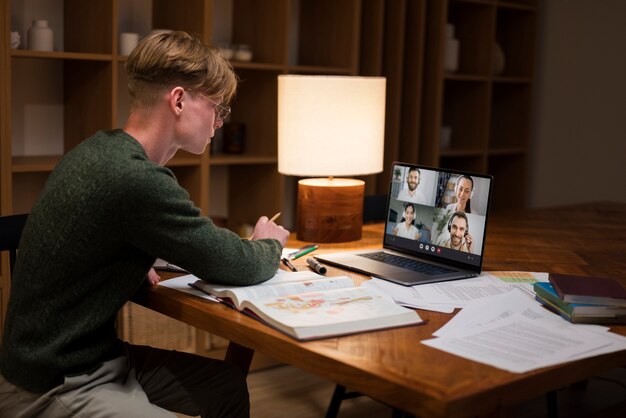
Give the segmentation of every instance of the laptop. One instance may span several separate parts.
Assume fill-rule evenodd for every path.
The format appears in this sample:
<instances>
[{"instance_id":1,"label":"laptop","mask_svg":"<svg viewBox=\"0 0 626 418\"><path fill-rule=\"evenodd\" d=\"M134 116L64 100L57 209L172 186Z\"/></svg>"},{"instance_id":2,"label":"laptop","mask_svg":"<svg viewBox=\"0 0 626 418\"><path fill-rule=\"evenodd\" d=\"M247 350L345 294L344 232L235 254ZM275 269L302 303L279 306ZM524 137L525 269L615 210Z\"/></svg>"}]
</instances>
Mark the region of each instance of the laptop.
<instances>
[{"instance_id":1,"label":"laptop","mask_svg":"<svg viewBox=\"0 0 626 418\"><path fill-rule=\"evenodd\" d=\"M493 176L414 165L395 161L391 171L392 175L387 200L383 246L382 250L365 250L315 255L319 261L407 286L475 277L481 274L488 213Z\"/></svg>"}]
</instances>

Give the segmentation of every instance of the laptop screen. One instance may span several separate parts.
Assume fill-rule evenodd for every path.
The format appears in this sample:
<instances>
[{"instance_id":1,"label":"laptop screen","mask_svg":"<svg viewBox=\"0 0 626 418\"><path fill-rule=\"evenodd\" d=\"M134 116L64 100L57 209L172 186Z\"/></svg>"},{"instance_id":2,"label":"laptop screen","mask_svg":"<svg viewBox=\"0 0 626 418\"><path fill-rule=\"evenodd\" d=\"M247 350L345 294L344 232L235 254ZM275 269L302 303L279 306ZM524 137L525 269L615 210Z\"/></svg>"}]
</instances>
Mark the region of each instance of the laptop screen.
<instances>
[{"instance_id":1,"label":"laptop screen","mask_svg":"<svg viewBox=\"0 0 626 418\"><path fill-rule=\"evenodd\" d=\"M492 180L491 176L419 166L396 162L393 165L387 208L384 242L384 247L418 256L424 256L433 260L471 268L481 268Z\"/></svg>"}]
</instances>

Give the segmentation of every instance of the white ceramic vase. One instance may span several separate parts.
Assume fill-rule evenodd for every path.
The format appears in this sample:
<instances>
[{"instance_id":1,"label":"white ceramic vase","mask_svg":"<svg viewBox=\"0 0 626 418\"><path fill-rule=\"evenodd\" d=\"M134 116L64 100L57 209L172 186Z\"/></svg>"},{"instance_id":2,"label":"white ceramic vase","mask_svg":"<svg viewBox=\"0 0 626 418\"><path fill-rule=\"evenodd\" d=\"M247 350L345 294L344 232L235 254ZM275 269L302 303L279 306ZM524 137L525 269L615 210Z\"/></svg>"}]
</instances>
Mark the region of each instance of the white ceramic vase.
<instances>
[{"instance_id":1,"label":"white ceramic vase","mask_svg":"<svg viewBox=\"0 0 626 418\"><path fill-rule=\"evenodd\" d=\"M49 28L47 20L34 20L32 26L28 30L28 41L29 49L37 51L53 51L53 32L51 28Z\"/></svg>"}]
</instances>

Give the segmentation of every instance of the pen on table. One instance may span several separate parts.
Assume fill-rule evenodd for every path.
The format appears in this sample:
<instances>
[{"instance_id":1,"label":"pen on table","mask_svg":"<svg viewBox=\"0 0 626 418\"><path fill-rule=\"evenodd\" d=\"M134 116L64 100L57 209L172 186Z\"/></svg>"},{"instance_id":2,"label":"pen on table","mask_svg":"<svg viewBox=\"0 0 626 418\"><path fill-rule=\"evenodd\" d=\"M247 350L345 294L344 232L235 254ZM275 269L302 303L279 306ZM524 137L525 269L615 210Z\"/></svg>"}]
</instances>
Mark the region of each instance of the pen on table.
<instances>
[{"instance_id":1,"label":"pen on table","mask_svg":"<svg viewBox=\"0 0 626 418\"><path fill-rule=\"evenodd\" d=\"M290 260L294 260L303 256L319 248L319 245L315 244L313 245L309 245L302 248L295 252L288 255L287 258Z\"/></svg>"},{"instance_id":2,"label":"pen on table","mask_svg":"<svg viewBox=\"0 0 626 418\"><path fill-rule=\"evenodd\" d=\"M288 267L291 271L296 272L298 271L296 267L286 258L282 258L281 260L284 265Z\"/></svg>"},{"instance_id":3,"label":"pen on table","mask_svg":"<svg viewBox=\"0 0 626 418\"><path fill-rule=\"evenodd\" d=\"M281 212L277 212L273 217L268 220L268 222L272 222L276 220L281 214ZM254 233L247 239L252 240L254 236Z\"/></svg>"},{"instance_id":4,"label":"pen on table","mask_svg":"<svg viewBox=\"0 0 626 418\"><path fill-rule=\"evenodd\" d=\"M319 274L324 275L327 271L327 269L313 258L312 257L308 257L306 261L307 261L308 265Z\"/></svg>"}]
</instances>

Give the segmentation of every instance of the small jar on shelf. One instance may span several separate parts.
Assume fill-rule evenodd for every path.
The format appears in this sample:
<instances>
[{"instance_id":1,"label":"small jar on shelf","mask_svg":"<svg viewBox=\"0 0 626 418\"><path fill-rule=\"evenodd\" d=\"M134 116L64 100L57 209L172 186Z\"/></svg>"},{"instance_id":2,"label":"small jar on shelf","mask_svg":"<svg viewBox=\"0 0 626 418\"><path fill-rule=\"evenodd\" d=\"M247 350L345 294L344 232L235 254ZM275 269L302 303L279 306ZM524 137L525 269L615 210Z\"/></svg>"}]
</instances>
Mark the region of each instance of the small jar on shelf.
<instances>
[{"instance_id":1,"label":"small jar on shelf","mask_svg":"<svg viewBox=\"0 0 626 418\"><path fill-rule=\"evenodd\" d=\"M43 19L33 20L32 26L28 30L28 43L29 49L36 51L53 51L53 40L54 38L52 29L48 25L48 21Z\"/></svg>"}]
</instances>

